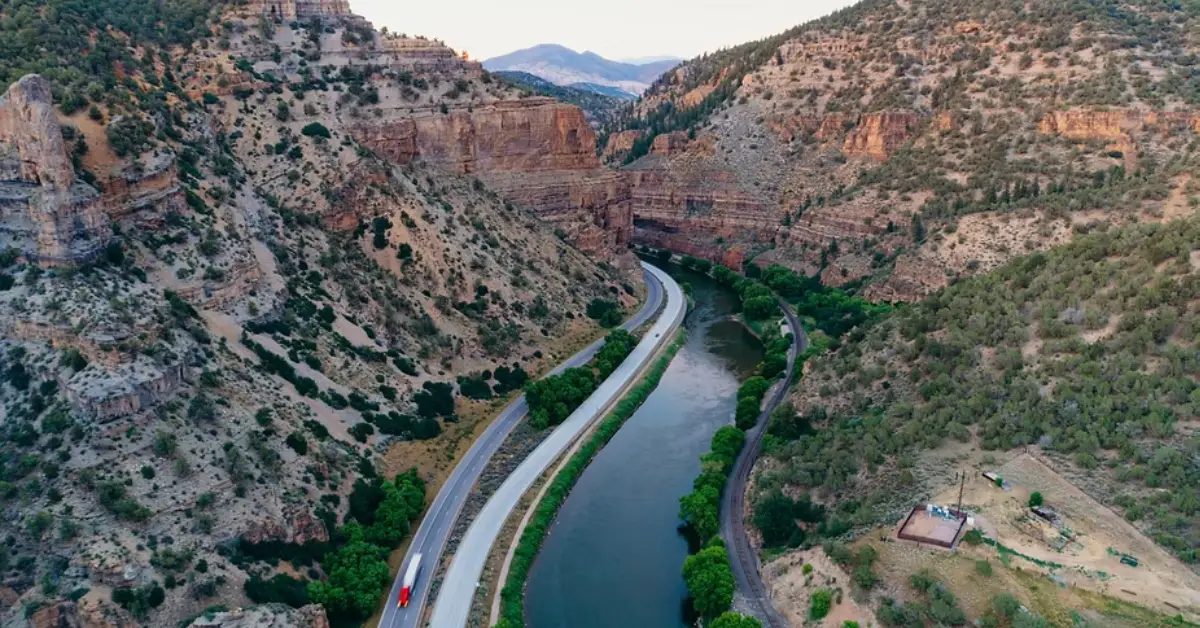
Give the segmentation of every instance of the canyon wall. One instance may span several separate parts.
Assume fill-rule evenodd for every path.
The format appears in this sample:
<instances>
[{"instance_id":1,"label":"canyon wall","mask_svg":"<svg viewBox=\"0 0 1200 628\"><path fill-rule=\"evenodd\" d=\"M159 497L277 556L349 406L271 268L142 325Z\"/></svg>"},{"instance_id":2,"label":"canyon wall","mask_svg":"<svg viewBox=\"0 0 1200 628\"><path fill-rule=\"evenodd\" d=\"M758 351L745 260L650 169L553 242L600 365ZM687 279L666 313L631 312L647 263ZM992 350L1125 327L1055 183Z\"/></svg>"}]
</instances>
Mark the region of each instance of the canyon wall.
<instances>
[{"instance_id":1,"label":"canyon wall","mask_svg":"<svg viewBox=\"0 0 1200 628\"><path fill-rule=\"evenodd\" d=\"M37 75L27 75L12 85L0 99L0 248L14 247L43 266L69 266L88 261L100 253L111 238L109 219L102 209L98 191L74 178L74 170L65 150L60 129L54 113L49 82Z\"/></svg>"},{"instance_id":2,"label":"canyon wall","mask_svg":"<svg viewBox=\"0 0 1200 628\"><path fill-rule=\"evenodd\" d=\"M632 228L629 184L623 175L602 167L596 154L595 135L579 108L544 98L528 98L519 100L505 100L469 109L454 109L444 113L433 107L415 110L412 117L354 125L350 130L356 141L394 164L408 164L418 161L455 173L475 176L505 198L532 209L541 219L554 222L580 249L603 256L628 244Z\"/></svg>"},{"instance_id":3,"label":"canyon wall","mask_svg":"<svg viewBox=\"0 0 1200 628\"><path fill-rule=\"evenodd\" d=\"M324 17L347 16L351 14L348 0L251 0L250 5L251 9L271 17L284 20L294 20L315 17Z\"/></svg>"}]
</instances>

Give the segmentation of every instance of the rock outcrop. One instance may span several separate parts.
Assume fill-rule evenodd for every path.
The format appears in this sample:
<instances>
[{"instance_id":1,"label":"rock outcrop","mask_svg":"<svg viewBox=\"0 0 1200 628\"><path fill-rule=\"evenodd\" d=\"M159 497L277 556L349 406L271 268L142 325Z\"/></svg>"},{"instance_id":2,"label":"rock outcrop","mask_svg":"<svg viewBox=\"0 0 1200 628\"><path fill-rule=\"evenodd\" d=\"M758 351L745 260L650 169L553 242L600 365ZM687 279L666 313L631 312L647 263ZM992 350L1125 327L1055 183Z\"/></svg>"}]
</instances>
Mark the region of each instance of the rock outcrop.
<instances>
[{"instance_id":1,"label":"rock outcrop","mask_svg":"<svg viewBox=\"0 0 1200 628\"><path fill-rule=\"evenodd\" d=\"M606 159L613 160L620 158L629 153L635 143L641 136L641 131L635 130L625 130L614 134L608 138L607 142L604 148L602 156Z\"/></svg>"},{"instance_id":2,"label":"rock outcrop","mask_svg":"<svg viewBox=\"0 0 1200 628\"><path fill-rule=\"evenodd\" d=\"M12 247L44 266L70 266L93 259L107 244L112 236L109 220L102 208L99 193L88 185L75 181L74 170L65 150L60 128L54 113L49 82L37 75L27 75L11 86L0 100L0 248Z\"/></svg>"},{"instance_id":3,"label":"rock outcrop","mask_svg":"<svg viewBox=\"0 0 1200 628\"><path fill-rule=\"evenodd\" d=\"M301 544L311 541L324 542L329 540L328 532L322 521L314 516L306 509L294 507L285 511L283 523L277 520L265 520L253 523L248 528L241 536L244 541L250 543L277 542Z\"/></svg>"},{"instance_id":4,"label":"rock outcrop","mask_svg":"<svg viewBox=\"0 0 1200 628\"><path fill-rule=\"evenodd\" d=\"M315 17L332 17L347 16L351 14L348 0L252 0L251 7L264 15L284 20L294 20Z\"/></svg>"},{"instance_id":5,"label":"rock outcrop","mask_svg":"<svg viewBox=\"0 0 1200 628\"><path fill-rule=\"evenodd\" d=\"M324 608L319 605L309 605L296 609L280 604L271 604L256 607L206 614L192 621L188 626L192 628L329 628L329 623Z\"/></svg>"},{"instance_id":6,"label":"rock outcrop","mask_svg":"<svg viewBox=\"0 0 1200 628\"><path fill-rule=\"evenodd\" d=\"M94 417L102 422L126 416L170 398L183 382L184 366L180 363L163 365L140 355L137 359L109 368L89 367L77 373L66 382L65 391L68 399L77 410L84 415Z\"/></svg>"},{"instance_id":7,"label":"rock outcrop","mask_svg":"<svg viewBox=\"0 0 1200 628\"><path fill-rule=\"evenodd\" d=\"M915 135L922 118L916 113L909 111L890 111L864 115L857 126L847 135L842 150L847 157L867 157L881 161L886 159L901 146Z\"/></svg>"},{"instance_id":8,"label":"rock outcrop","mask_svg":"<svg viewBox=\"0 0 1200 628\"><path fill-rule=\"evenodd\" d=\"M444 170L477 177L506 198L529 207L542 219L556 223L584 251L603 254L626 246L632 230L629 186L624 176L601 167L596 154L595 135L580 109L545 98L529 98L515 101L500 101L470 109L457 109L444 113L432 107L415 111L412 117L357 125L350 130L356 141L395 164L408 164L418 160Z\"/></svg>"},{"instance_id":9,"label":"rock outcrop","mask_svg":"<svg viewBox=\"0 0 1200 628\"><path fill-rule=\"evenodd\" d=\"M167 149L151 153L143 160L125 169L105 183L103 195L106 210L114 220L147 209L154 209L157 214L164 214L168 211L181 211L185 203L183 192L178 180L175 155Z\"/></svg>"}]
</instances>

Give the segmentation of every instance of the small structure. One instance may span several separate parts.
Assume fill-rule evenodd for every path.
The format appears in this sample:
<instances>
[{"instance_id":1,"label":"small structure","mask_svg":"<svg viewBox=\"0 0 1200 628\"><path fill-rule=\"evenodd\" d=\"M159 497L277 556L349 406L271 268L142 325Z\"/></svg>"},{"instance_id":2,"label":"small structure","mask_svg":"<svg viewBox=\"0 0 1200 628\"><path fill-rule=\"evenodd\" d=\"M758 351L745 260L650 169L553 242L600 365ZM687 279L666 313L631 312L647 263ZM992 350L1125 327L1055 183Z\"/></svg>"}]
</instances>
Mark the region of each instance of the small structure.
<instances>
[{"instance_id":1,"label":"small structure","mask_svg":"<svg viewBox=\"0 0 1200 628\"><path fill-rule=\"evenodd\" d=\"M954 545L967 522L967 513L949 508L928 504L918 504L912 510L897 533L898 538L950 548Z\"/></svg>"},{"instance_id":2,"label":"small structure","mask_svg":"<svg viewBox=\"0 0 1200 628\"><path fill-rule=\"evenodd\" d=\"M1056 527L1062 527L1062 522L1060 516L1053 510L1044 506L1031 506L1031 511L1038 516Z\"/></svg>"}]
</instances>

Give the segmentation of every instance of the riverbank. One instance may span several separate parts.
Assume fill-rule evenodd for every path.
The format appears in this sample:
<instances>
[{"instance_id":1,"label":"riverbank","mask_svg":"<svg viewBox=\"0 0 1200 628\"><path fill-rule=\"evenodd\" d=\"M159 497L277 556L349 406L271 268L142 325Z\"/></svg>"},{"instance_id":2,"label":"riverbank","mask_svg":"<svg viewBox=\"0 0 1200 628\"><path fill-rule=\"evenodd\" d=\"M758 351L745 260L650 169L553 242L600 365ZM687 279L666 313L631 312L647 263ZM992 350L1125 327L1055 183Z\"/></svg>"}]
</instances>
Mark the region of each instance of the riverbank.
<instances>
[{"instance_id":1,"label":"riverbank","mask_svg":"<svg viewBox=\"0 0 1200 628\"><path fill-rule=\"evenodd\" d=\"M686 332L680 330L674 340L646 373L640 383L630 390L611 413L581 440L582 444L556 469L534 500L536 507L529 510L514 536L520 540L509 550L499 577L504 584L501 594L492 605L490 623L504 621L506 628L524 626L525 587L530 571L555 517L570 491L596 455L613 437L656 388L674 357L686 341Z\"/></svg>"},{"instance_id":2,"label":"riverbank","mask_svg":"<svg viewBox=\"0 0 1200 628\"><path fill-rule=\"evenodd\" d=\"M668 341L683 320L685 300L682 291L672 278L658 268L644 264L647 271L656 276L666 290L667 308L633 351L559 427L509 476L483 508L468 530L447 572L433 609L431 625L435 627L459 627L466 623L477 588L477 584L490 550L510 513L522 496L552 463L626 386L637 377L660 346Z\"/></svg>"},{"instance_id":3,"label":"riverbank","mask_svg":"<svg viewBox=\"0 0 1200 628\"><path fill-rule=\"evenodd\" d=\"M691 285L695 308L687 317L688 340L667 369L659 386L588 466L555 516L525 585L524 622L532 628L611 628L615 626L653 626L657 628L685 628L693 625L694 618L684 612L686 588L678 570L689 549L687 539L679 533L678 498L692 489L692 480L701 467L700 454L707 451L714 432L732 417L738 384L763 358L761 345L743 326L729 318L739 305L735 293L700 274L673 265L672 274L679 283Z\"/></svg>"}]
</instances>

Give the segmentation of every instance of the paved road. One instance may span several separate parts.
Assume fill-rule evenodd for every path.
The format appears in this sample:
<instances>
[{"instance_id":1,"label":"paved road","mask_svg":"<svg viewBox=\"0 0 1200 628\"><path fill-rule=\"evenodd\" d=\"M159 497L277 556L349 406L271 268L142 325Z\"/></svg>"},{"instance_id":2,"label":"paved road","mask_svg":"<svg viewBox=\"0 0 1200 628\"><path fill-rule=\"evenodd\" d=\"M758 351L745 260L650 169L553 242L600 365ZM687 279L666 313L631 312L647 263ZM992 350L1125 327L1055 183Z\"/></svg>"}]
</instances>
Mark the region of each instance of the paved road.
<instances>
[{"instance_id":1,"label":"paved road","mask_svg":"<svg viewBox=\"0 0 1200 628\"><path fill-rule=\"evenodd\" d=\"M383 615L378 625L381 628L417 628L424 610L434 569L438 562L454 523L462 507L484 468L515 426L525 415L528 408L523 394L508 405L486 429L456 466L427 511L399 570L387 598ZM663 285L647 264L643 264L648 293L645 304L632 318L622 325L624 329L633 330L648 321L661 306L664 296ZM415 553L422 553L422 572L416 583L412 601L408 608L398 608L397 603L405 569ZM568 368L580 366L587 363L605 343L602 338L581 351L551 371L548 375L557 374Z\"/></svg>"},{"instance_id":2,"label":"paved road","mask_svg":"<svg viewBox=\"0 0 1200 628\"><path fill-rule=\"evenodd\" d=\"M784 383L776 388L753 428L747 431L746 443L736 462L722 496L721 513L721 535L725 540L729 549L736 590L751 604L752 614L758 618L769 628L788 628L789 624L772 605L760 575L757 555L750 543L745 531L745 494L748 478L761 449L761 444L770 414L785 398L794 374L796 357L807 349L807 336L790 306L780 298L780 303L793 333L793 345L789 351Z\"/></svg>"},{"instance_id":3,"label":"paved road","mask_svg":"<svg viewBox=\"0 0 1200 628\"><path fill-rule=\"evenodd\" d=\"M434 606L430 622L431 628L462 628L466 625L481 574L489 553L504 523L520 499L551 464L574 440L637 376L663 343L668 341L683 319L686 309L686 300L678 284L662 270L643 263L644 268L655 276L665 288L667 301L664 311L630 354L581 406L577 409L517 467L491 497L469 527L458 548L446 573Z\"/></svg>"}]
</instances>

